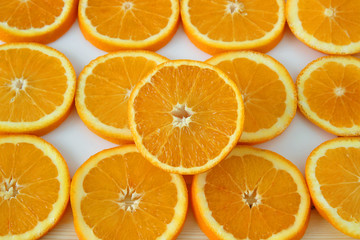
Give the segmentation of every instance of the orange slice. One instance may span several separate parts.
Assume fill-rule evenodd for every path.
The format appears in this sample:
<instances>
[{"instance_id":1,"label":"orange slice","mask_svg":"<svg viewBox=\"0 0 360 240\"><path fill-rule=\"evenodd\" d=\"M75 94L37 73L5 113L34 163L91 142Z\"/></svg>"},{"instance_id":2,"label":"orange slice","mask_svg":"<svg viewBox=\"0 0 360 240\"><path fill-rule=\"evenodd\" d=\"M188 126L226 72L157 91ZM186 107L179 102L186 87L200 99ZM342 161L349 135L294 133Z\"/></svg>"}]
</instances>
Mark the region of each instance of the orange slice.
<instances>
[{"instance_id":1,"label":"orange slice","mask_svg":"<svg viewBox=\"0 0 360 240\"><path fill-rule=\"evenodd\" d=\"M49 43L54 41L63 35L72 25L76 18L78 1L76 0L35 0L0 0L0 40L7 42L30 42Z\"/></svg>"},{"instance_id":2,"label":"orange slice","mask_svg":"<svg viewBox=\"0 0 360 240\"><path fill-rule=\"evenodd\" d=\"M128 123L127 110L128 112L128 99L133 88L140 80L154 69L156 65L167 61L167 59L153 52L139 51L126 51L107 54L96 59L86 66L79 77L76 99L76 105L79 116L92 131L106 139L116 143L129 142L132 138Z\"/></svg>"},{"instance_id":3,"label":"orange slice","mask_svg":"<svg viewBox=\"0 0 360 240\"><path fill-rule=\"evenodd\" d=\"M79 7L79 25L86 39L90 41L95 46L106 51L114 51L122 49L138 49L157 50L164 46L169 42L176 32L179 21L179 4L178 0L157 0L157 2L140 0L108 0L105 2L97 0L80 0Z\"/></svg>"},{"instance_id":4,"label":"orange slice","mask_svg":"<svg viewBox=\"0 0 360 240\"><path fill-rule=\"evenodd\" d=\"M311 121L320 127L329 132L339 136L355 136L360 135L360 103L359 99L360 91L360 60L356 58L348 56L344 57L338 56L328 56L317 59L306 66L299 75L297 80L298 96L298 101L299 107L303 114Z\"/></svg>"},{"instance_id":5,"label":"orange slice","mask_svg":"<svg viewBox=\"0 0 360 240\"><path fill-rule=\"evenodd\" d=\"M185 32L193 43L199 48L207 53L212 54L232 50L238 50L251 49L266 52L270 50L278 44L282 38L285 24L285 0L255 0L249 1L227 0L181 0L181 16Z\"/></svg>"},{"instance_id":6,"label":"orange slice","mask_svg":"<svg viewBox=\"0 0 360 240\"><path fill-rule=\"evenodd\" d=\"M140 152L153 164L167 171L183 174L194 174L206 171L221 161L237 143L242 131L244 116L244 108L240 93L234 82L229 79L224 73L217 68L204 63L187 60L178 60L164 63L156 67L154 71L136 85L129 99L129 124L135 142Z\"/></svg>"},{"instance_id":7,"label":"orange slice","mask_svg":"<svg viewBox=\"0 0 360 240\"><path fill-rule=\"evenodd\" d=\"M0 46L0 133L21 133L44 134L50 131L59 125L67 117L70 112L75 93L76 77L74 69L68 59L61 53L49 47L40 44L32 43L13 43Z\"/></svg>"},{"instance_id":8,"label":"orange slice","mask_svg":"<svg viewBox=\"0 0 360 240\"><path fill-rule=\"evenodd\" d=\"M360 52L360 1L356 0L348 0L344 1L336 0L288 0L286 6L286 14L289 27L296 37L302 42L316 50L330 54L351 54Z\"/></svg>"},{"instance_id":9,"label":"orange slice","mask_svg":"<svg viewBox=\"0 0 360 240\"><path fill-rule=\"evenodd\" d=\"M360 190L360 138L343 137L345 138L337 138L323 143L312 152L306 162L306 178L311 196L314 204L319 213L332 224L335 228L348 235L355 238L360 238L360 212L359 208Z\"/></svg>"},{"instance_id":10,"label":"orange slice","mask_svg":"<svg viewBox=\"0 0 360 240\"><path fill-rule=\"evenodd\" d=\"M40 138L28 135L9 135L0 137L0 239L25 240L39 239L55 226L60 219L66 208L69 199L70 177L66 163L58 151L51 145Z\"/></svg>"},{"instance_id":11,"label":"orange slice","mask_svg":"<svg viewBox=\"0 0 360 240\"><path fill-rule=\"evenodd\" d=\"M231 52L218 55L207 60L207 62L218 67L226 73L235 82L243 96L245 111L245 116L244 129L240 139L240 143L260 143L271 139L279 135L288 127L296 112L297 107L296 90L292 79L285 67L270 56L260 53L249 51L243 51L239 52Z\"/></svg>"},{"instance_id":12,"label":"orange slice","mask_svg":"<svg viewBox=\"0 0 360 240\"><path fill-rule=\"evenodd\" d=\"M192 200L194 213L200 227L210 239L225 239L229 240L236 239L301 239L306 230L310 214L310 198L304 178L294 164L277 154L270 151L258 149L247 146L237 146L221 163L205 173L194 176L192 187Z\"/></svg>"},{"instance_id":13,"label":"orange slice","mask_svg":"<svg viewBox=\"0 0 360 240\"><path fill-rule=\"evenodd\" d=\"M75 229L80 239L115 239L119 240L140 239L175 239L182 227L185 220L188 202L186 185L182 176L165 172L155 167L143 158L134 145L128 145L102 151L94 155L79 168L75 174L71 186L71 204L73 209Z\"/></svg>"}]
</instances>

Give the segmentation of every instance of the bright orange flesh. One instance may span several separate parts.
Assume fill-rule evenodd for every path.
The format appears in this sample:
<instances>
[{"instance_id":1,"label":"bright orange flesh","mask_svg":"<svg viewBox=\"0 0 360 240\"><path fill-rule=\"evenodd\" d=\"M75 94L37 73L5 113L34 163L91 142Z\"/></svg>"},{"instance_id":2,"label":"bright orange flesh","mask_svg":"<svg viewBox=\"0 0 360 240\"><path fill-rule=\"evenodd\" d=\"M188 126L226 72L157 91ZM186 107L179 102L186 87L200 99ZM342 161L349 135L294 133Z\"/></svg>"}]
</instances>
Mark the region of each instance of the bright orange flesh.
<instances>
[{"instance_id":1,"label":"bright orange flesh","mask_svg":"<svg viewBox=\"0 0 360 240\"><path fill-rule=\"evenodd\" d=\"M59 166L43 149L39 149L37 145L41 144L46 148L54 148L40 139L29 136L9 136L0 138L0 237L15 239L34 239L40 237L46 233L49 229L55 225L65 209L69 198L69 185L70 181L68 169L62 158ZM45 151L56 151L55 149ZM60 206L58 200L61 199ZM64 173L66 177L63 179ZM65 197L60 196L65 195Z\"/></svg>"},{"instance_id":2,"label":"bright orange flesh","mask_svg":"<svg viewBox=\"0 0 360 240\"><path fill-rule=\"evenodd\" d=\"M76 13L78 1L74 0L65 1L63 0L52 0L51 2L46 0L29 1L13 0L0 0L0 39L7 42L32 41L43 43L48 43L54 41L62 35L69 29L76 18Z\"/></svg>"},{"instance_id":3,"label":"bright orange flesh","mask_svg":"<svg viewBox=\"0 0 360 240\"><path fill-rule=\"evenodd\" d=\"M324 129L334 134L342 136L351 136L360 134L360 117L358 113L360 110L360 103L357 98L360 94L360 60L352 57L323 57L309 64L300 74L298 78L299 106L305 116Z\"/></svg>"},{"instance_id":4,"label":"bright orange flesh","mask_svg":"<svg viewBox=\"0 0 360 240\"><path fill-rule=\"evenodd\" d=\"M72 205L74 213L76 229L81 239L88 239L94 236L100 239L139 239L146 238L155 239L162 236L168 239L174 239L180 230L185 219L187 204L187 195L185 183L181 176L167 173L155 167L146 161L137 151L134 145L127 146L104 151L90 158L76 173L72 184Z\"/></svg>"},{"instance_id":5,"label":"bright orange flesh","mask_svg":"<svg viewBox=\"0 0 360 240\"><path fill-rule=\"evenodd\" d=\"M45 133L62 122L70 109L74 96L76 80L75 72L70 63L65 56L53 49L39 44L23 43L18 44L5 44L0 47L0 119L0 132L26 132L38 134Z\"/></svg>"},{"instance_id":6,"label":"bright orange flesh","mask_svg":"<svg viewBox=\"0 0 360 240\"><path fill-rule=\"evenodd\" d=\"M243 105L238 90L233 82L226 77L221 71L209 65L199 62L183 60L185 61L172 61L160 65L148 76L136 86L129 100L129 120L134 139L141 153L154 164L168 171L185 174L193 174L207 169L221 160L231 148L237 142L241 132L243 119Z\"/></svg>"},{"instance_id":7,"label":"bright orange flesh","mask_svg":"<svg viewBox=\"0 0 360 240\"><path fill-rule=\"evenodd\" d=\"M114 53L103 56L93 61L87 66L84 69L80 75L76 99L76 104L78 112L81 118L87 125L91 129L96 133L113 142L119 143L122 141L132 141L131 133L128 124L128 119L127 115L128 109L128 99L133 88L138 82L155 68L155 66L168 60L167 59L155 53L144 51L121 51L123 52Z\"/></svg>"},{"instance_id":8,"label":"bright orange flesh","mask_svg":"<svg viewBox=\"0 0 360 240\"><path fill-rule=\"evenodd\" d=\"M212 239L267 239L271 237L275 239L299 239L304 234L309 216L310 200L303 177L293 164L278 155L268 151L243 146L236 148L226 159L206 173L195 176L192 188L192 196L195 215L202 230Z\"/></svg>"}]
</instances>

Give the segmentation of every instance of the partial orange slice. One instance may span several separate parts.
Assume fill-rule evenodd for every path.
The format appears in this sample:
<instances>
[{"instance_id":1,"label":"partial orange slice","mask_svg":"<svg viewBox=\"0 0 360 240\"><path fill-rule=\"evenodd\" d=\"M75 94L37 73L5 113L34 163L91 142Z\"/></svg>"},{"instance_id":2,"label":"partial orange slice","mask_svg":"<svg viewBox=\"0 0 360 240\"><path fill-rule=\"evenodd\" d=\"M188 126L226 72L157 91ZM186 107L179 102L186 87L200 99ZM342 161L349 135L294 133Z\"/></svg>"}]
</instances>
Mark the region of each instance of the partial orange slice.
<instances>
[{"instance_id":1,"label":"partial orange slice","mask_svg":"<svg viewBox=\"0 0 360 240\"><path fill-rule=\"evenodd\" d=\"M342 138L337 138L323 143L312 152L306 162L306 178L314 205L321 215L331 223L335 228L348 235L355 238L360 238L360 211L359 207L360 191L360 138L355 138L346 137Z\"/></svg>"},{"instance_id":2,"label":"partial orange slice","mask_svg":"<svg viewBox=\"0 0 360 240\"><path fill-rule=\"evenodd\" d=\"M247 146L237 146L221 163L207 172L195 176L192 185L192 200L194 213L200 227L211 240L220 239L232 240L237 239L301 239L307 227L310 215L310 196L304 178L296 166L276 153Z\"/></svg>"},{"instance_id":3,"label":"partial orange slice","mask_svg":"<svg viewBox=\"0 0 360 240\"><path fill-rule=\"evenodd\" d=\"M132 141L132 136L128 124L128 118L127 114L128 108L128 99L133 88L138 82L155 68L155 66L166 61L166 58L152 52L142 51L126 51L107 54L96 59L86 66L79 77L76 99L76 105L79 116L92 131L106 139L116 143L119 143Z\"/></svg>"},{"instance_id":4,"label":"partial orange slice","mask_svg":"<svg viewBox=\"0 0 360 240\"><path fill-rule=\"evenodd\" d=\"M240 90L243 98L245 111L245 118L244 129L240 139L240 143L260 143L271 139L279 135L288 127L296 112L297 106L296 89L292 79L288 72L283 65L271 57L261 53L249 51L243 51L239 52L231 52L218 55L211 58L206 62L218 67L226 73L236 84Z\"/></svg>"},{"instance_id":5,"label":"partial orange slice","mask_svg":"<svg viewBox=\"0 0 360 240\"><path fill-rule=\"evenodd\" d=\"M97 0L80 0L79 7L79 25L86 39L99 48L106 51L114 51L122 49L139 49L156 50L166 45L172 38L176 32L179 21L179 0L157 0L157 2L140 0L108 0L105 2Z\"/></svg>"},{"instance_id":6,"label":"partial orange slice","mask_svg":"<svg viewBox=\"0 0 360 240\"><path fill-rule=\"evenodd\" d=\"M54 41L63 35L71 26L75 20L77 15L77 10L78 0L35 0L0 0L0 40L7 42L28 42L49 43Z\"/></svg>"},{"instance_id":7,"label":"partial orange slice","mask_svg":"<svg viewBox=\"0 0 360 240\"><path fill-rule=\"evenodd\" d=\"M207 170L219 163L231 150L236 144L241 134L244 118L244 108L240 93L234 82L227 77L224 73L217 68L201 62L186 60L178 60L164 63L156 67L154 71L137 84L132 93L129 100L129 124L135 142L140 152L153 164L167 171L183 174L196 174Z\"/></svg>"},{"instance_id":8,"label":"partial orange slice","mask_svg":"<svg viewBox=\"0 0 360 240\"><path fill-rule=\"evenodd\" d=\"M155 167L143 158L134 145L128 145L102 151L94 155L79 168L75 174L71 186L71 203L73 211L75 228L79 238L83 240L94 239L115 239L119 240L142 239L176 239L184 223L188 204L186 185L182 176L165 172Z\"/></svg>"},{"instance_id":9,"label":"partial orange slice","mask_svg":"<svg viewBox=\"0 0 360 240\"><path fill-rule=\"evenodd\" d=\"M75 93L76 77L75 71L67 58L61 53L51 48L44 45L33 43L13 43L0 46L0 133L28 133L42 135L54 129L64 121L70 112Z\"/></svg>"},{"instance_id":10,"label":"partial orange slice","mask_svg":"<svg viewBox=\"0 0 360 240\"><path fill-rule=\"evenodd\" d=\"M359 98L360 94L360 60L356 58L348 56L344 57L338 56L328 56L317 59L306 66L299 75L297 80L298 96L298 101L299 107L303 114L311 121L320 127L329 132L339 136L355 136L360 135L360 102Z\"/></svg>"},{"instance_id":11,"label":"partial orange slice","mask_svg":"<svg viewBox=\"0 0 360 240\"><path fill-rule=\"evenodd\" d=\"M291 30L297 38L307 45L318 51L330 54L351 54L360 52L360 1L356 0L348 0L344 1L334 0L288 0L286 6L286 11L287 21Z\"/></svg>"},{"instance_id":12,"label":"partial orange slice","mask_svg":"<svg viewBox=\"0 0 360 240\"><path fill-rule=\"evenodd\" d=\"M60 219L66 208L69 199L70 181L69 172L66 163L58 151L51 145L40 138L28 135L9 135L7 136L0 136L0 239L25 240L29 240L38 239L47 233Z\"/></svg>"},{"instance_id":13,"label":"partial orange slice","mask_svg":"<svg viewBox=\"0 0 360 240\"><path fill-rule=\"evenodd\" d=\"M202 50L210 54L233 50L238 50L251 49L266 52L270 50L278 44L282 38L285 24L285 0L255 0L249 1L227 0L181 0L181 16L185 32L193 43Z\"/></svg>"}]
</instances>

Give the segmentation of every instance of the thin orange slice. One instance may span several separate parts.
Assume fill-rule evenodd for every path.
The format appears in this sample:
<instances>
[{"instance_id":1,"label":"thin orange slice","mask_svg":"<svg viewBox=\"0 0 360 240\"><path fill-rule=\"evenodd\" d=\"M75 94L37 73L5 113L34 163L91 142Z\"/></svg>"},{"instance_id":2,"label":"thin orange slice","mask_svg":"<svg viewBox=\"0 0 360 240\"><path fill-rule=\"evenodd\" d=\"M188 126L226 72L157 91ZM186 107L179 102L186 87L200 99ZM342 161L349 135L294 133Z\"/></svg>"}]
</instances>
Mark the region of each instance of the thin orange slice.
<instances>
[{"instance_id":1,"label":"thin orange slice","mask_svg":"<svg viewBox=\"0 0 360 240\"><path fill-rule=\"evenodd\" d=\"M107 54L96 59L86 66L79 77L76 99L76 105L79 116L92 131L106 139L116 143L119 143L132 141L131 133L128 124L128 118L127 114L128 108L128 99L133 88L138 82L155 68L155 66L166 61L166 58L152 52L142 51L126 51Z\"/></svg>"},{"instance_id":2,"label":"thin orange slice","mask_svg":"<svg viewBox=\"0 0 360 240\"><path fill-rule=\"evenodd\" d=\"M247 146L237 146L221 163L207 172L194 176L192 187L192 200L194 213L200 227L211 240L220 239L230 240L235 239L301 239L306 230L310 215L310 198L304 178L294 164L277 154L270 151L258 149Z\"/></svg>"},{"instance_id":3,"label":"thin orange slice","mask_svg":"<svg viewBox=\"0 0 360 240\"><path fill-rule=\"evenodd\" d=\"M240 143L260 143L271 139L281 134L289 125L295 115L297 107L296 89L292 79L288 72L283 65L271 57L265 54L249 51L242 51L240 52L231 52L217 55L207 60L206 62L218 67L226 73L236 84L240 90L244 101L245 115L244 129L240 139Z\"/></svg>"},{"instance_id":4,"label":"thin orange slice","mask_svg":"<svg viewBox=\"0 0 360 240\"><path fill-rule=\"evenodd\" d=\"M182 227L185 220L188 202L186 185L182 176L165 172L155 167L143 158L134 145L128 145L102 151L93 156L80 167L75 174L71 186L71 203L73 211L75 228L79 238L83 240L94 239L108 240L113 239L121 240L140 239L175 239Z\"/></svg>"},{"instance_id":5,"label":"thin orange slice","mask_svg":"<svg viewBox=\"0 0 360 240\"><path fill-rule=\"evenodd\" d=\"M164 46L169 42L176 32L179 21L179 0L159 0L155 1L133 0L107 0L106 2L97 0L80 0L79 7L79 25L86 39L90 41L95 46L106 51L114 51L122 49L138 49L157 50Z\"/></svg>"},{"instance_id":6,"label":"thin orange slice","mask_svg":"<svg viewBox=\"0 0 360 240\"><path fill-rule=\"evenodd\" d=\"M270 50L278 44L282 38L285 25L285 0L247 0L243 1L235 0L181 0L181 16L185 32L193 43L202 50L210 54L233 50L238 50L251 49L266 52Z\"/></svg>"},{"instance_id":7,"label":"thin orange slice","mask_svg":"<svg viewBox=\"0 0 360 240\"><path fill-rule=\"evenodd\" d=\"M360 211L359 207L360 191L360 138L343 137L345 138L337 138L326 142L317 147L310 155L306 163L306 178L311 196L314 204L319 213L332 224L335 228L348 235L355 238L360 238Z\"/></svg>"},{"instance_id":8,"label":"thin orange slice","mask_svg":"<svg viewBox=\"0 0 360 240\"><path fill-rule=\"evenodd\" d=\"M75 93L76 79L76 74L69 60L61 53L51 48L44 45L33 43L13 43L0 46L0 133L29 133L42 135L54 129L64 121L70 112Z\"/></svg>"},{"instance_id":9,"label":"thin orange slice","mask_svg":"<svg viewBox=\"0 0 360 240\"><path fill-rule=\"evenodd\" d=\"M237 143L242 131L244 116L244 108L240 93L234 82L229 79L224 73L217 68L201 62L186 60L178 60L164 63L156 67L154 71L136 85L129 99L129 124L135 142L140 152L153 164L167 171L183 174L194 174L206 171L221 161Z\"/></svg>"},{"instance_id":10,"label":"thin orange slice","mask_svg":"<svg viewBox=\"0 0 360 240\"><path fill-rule=\"evenodd\" d=\"M318 51L330 54L351 54L360 52L360 0L320 0L288 0L286 6L286 14L288 23L291 30L297 38L307 45Z\"/></svg>"},{"instance_id":11,"label":"thin orange slice","mask_svg":"<svg viewBox=\"0 0 360 240\"><path fill-rule=\"evenodd\" d=\"M78 0L16 0L0 0L0 40L7 42L30 42L49 43L54 41L63 35L71 26L75 20L77 15L77 10Z\"/></svg>"},{"instance_id":12,"label":"thin orange slice","mask_svg":"<svg viewBox=\"0 0 360 240\"><path fill-rule=\"evenodd\" d=\"M299 75L297 80L298 96L298 105L303 114L311 121L320 127L329 132L339 136L355 136L360 135L360 98L360 60L356 58L348 56L344 57L340 56L328 56L317 59L306 66Z\"/></svg>"},{"instance_id":13,"label":"thin orange slice","mask_svg":"<svg viewBox=\"0 0 360 240\"><path fill-rule=\"evenodd\" d=\"M29 240L38 239L47 233L60 219L66 208L69 199L70 181L69 172L66 163L58 151L51 145L40 138L28 135L9 135L7 136L0 136L0 239L25 240Z\"/></svg>"}]
</instances>

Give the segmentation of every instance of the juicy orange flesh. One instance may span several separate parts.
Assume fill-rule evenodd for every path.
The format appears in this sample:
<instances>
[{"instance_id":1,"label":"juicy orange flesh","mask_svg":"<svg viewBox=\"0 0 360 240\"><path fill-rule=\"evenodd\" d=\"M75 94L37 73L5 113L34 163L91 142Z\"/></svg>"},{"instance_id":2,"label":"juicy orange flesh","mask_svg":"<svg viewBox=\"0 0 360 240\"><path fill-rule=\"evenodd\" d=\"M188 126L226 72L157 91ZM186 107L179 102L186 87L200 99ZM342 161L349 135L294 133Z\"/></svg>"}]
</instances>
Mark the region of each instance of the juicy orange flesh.
<instances>
[{"instance_id":1,"label":"juicy orange flesh","mask_svg":"<svg viewBox=\"0 0 360 240\"><path fill-rule=\"evenodd\" d=\"M64 99L63 95L66 91L67 87L67 79L65 75L65 70L60 61L56 58L45 54L37 50L21 48L21 49L0 50L0 121L21 122L29 122L36 121L51 113L62 104Z\"/></svg>"},{"instance_id":2,"label":"juicy orange flesh","mask_svg":"<svg viewBox=\"0 0 360 240\"><path fill-rule=\"evenodd\" d=\"M214 40L218 40L226 42L239 41L247 41L262 38L267 32L271 31L278 20L278 15L279 7L276 0L270 0L266 1L260 0L247 1L227 0L215 0L211 1L205 0L190 0L188 5L191 23L198 29L201 34L207 35L207 37Z\"/></svg>"},{"instance_id":3,"label":"juicy orange flesh","mask_svg":"<svg viewBox=\"0 0 360 240\"><path fill-rule=\"evenodd\" d=\"M143 57L116 57L99 64L93 70L91 75L87 77L84 91L85 97L85 104L88 110L100 121L105 124L117 128L128 128L127 116L128 100L131 91L134 86L158 64L155 61L149 60Z\"/></svg>"},{"instance_id":4,"label":"juicy orange flesh","mask_svg":"<svg viewBox=\"0 0 360 240\"><path fill-rule=\"evenodd\" d=\"M150 153L157 157L159 161L172 166L179 167L188 167L201 166L217 156L228 143L231 135L235 132L238 115L237 111L238 107L234 90L224 82L214 70L202 68L195 66L182 65L176 68L172 67L165 67L161 69L152 77L151 82L145 84L139 91L134 101L135 116L135 120L138 133L142 136L142 143ZM192 116L184 117L177 117L172 114L173 108L179 105L185 105L192 111L186 112ZM181 125L185 121L189 121L188 125Z\"/></svg>"},{"instance_id":5,"label":"juicy orange flesh","mask_svg":"<svg viewBox=\"0 0 360 240\"><path fill-rule=\"evenodd\" d=\"M41 221L45 220L53 209L53 204L57 201L60 185L57 179L58 173L57 169L49 157L45 156L44 153L33 145L28 143L20 143L16 144L6 143L0 145L0 236L14 235L24 233L32 229Z\"/></svg>"},{"instance_id":6,"label":"juicy orange flesh","mask_svg":"<svg viewBox=\"0 0 360 240\"><path fill-rule=\"evenodd\" d=\"M95 27L97 32L108 37L126 40L133 40L135 41L144 40L158 33L167 26L170 17L172 13L171 7L171 2L168 0L157 0L155 4L153 1L133 0L108 0L105 4L103 0L87 0L87 7L85 11L86 16L90 21L92 26Z\"/></svg>"},{"instance_id":7,"label":"juicy orange flesh","mask_svg":"<svg viewBox=\"0 0 360 240\"><path fill-rule=\"evenodd\" d=\"M122 155L116 155L103 159L93 168L89 172L84 179L83 184L83 188L86 194L81 201L81 211L86 223L93 231L96 236L101 239L141 239L145 236L150 239L155 239L163 234L174 215L174 208L177 202L177 191L171 175L155 167L149 163L138 153L133 152ZM132 197L139 200L138 206L134 207L133 211L126 210L118 204L122 202L123 191L127 192L127 188L139 195Z\"/></svg>"},{"instance_id":8,"label":"juicy orange flesh","mask_svg":"<svg viewBox=\"0 0 360 240\"><path fill-rule=\"evenodd\" d=\"M45 26L53 24L55 22L56 18L60 16L63 10L64 4L64 0L50 0L52 1L44 0L29 1L13 0L0 0L0 23L6 23L9 27L16 28L20 30L25 30L41 28Z\"/></svg>"},{"instance_id":9,"label":"juicy orange flesh","mask_svg":"<svg viewBox=\"0 0 360 240\"><path fill-rule=\"evenodd\" d=\"M283 170L276 169L272 163L264 158L252 155L244 155L243 157L237 156L232 156L224 160L207 174L204 192L209 207L215 220L228 232L232 234L238 239L265 239L279 232L292 226L295 221L295 216L298 212L301 199L297 191L297 186L290 174ZM246 195L253 195L255 198L255 202L251 207L246 201Z\"/></svg>"},{"instance_id":10,"label":"juicy orange flesh","mask_svg":"<svg viewBox=\"0 0 360 240\"><path fill-rule=\"evenodd\" d=\"M310 108L314 112L322 119L326 120L336 127L346 127L348 128L360 124L360 115L358 114L360 110L360 102L358 97L360 93L360 68L352 64L345 65L335 62L327 62L320 68L312 72L309 78L305 81L303 93Z\"/></svg>"},{"instance_id":11,"label":"juicy orange flesh","mask_svg":"<svg viewBox=\"0 0 360 240\"><path fill-rule=\"evenodd\" d=\"M328 43L332 43L338 45L347 45L351 43L360 41L360 1L356 0L349 0L345 1L341 0L299 0L298 5L299 10L298 13L302 26L305 31L319 40Z\"/></svg>"},{"instance_id":12,"label":"juicy orange flesh","mask_svg":"<svg viewBox=\"0 0 360 240\"><path fill-rule=\"evenodd\" d=\"M360 220L360 184L359 180L360 174L360 149L351 147L346 148L344 147L337 147L339 148L327 150L324 156L318 159L316 168L315 169L315 175L320 185L320 189L325 199L330 205L332 207L336 209L338 213L344 220L358 223Z\"/></svg>"},{"instance_id":13,"label":"juicy orange flesh","mask_svg":"<svg viewBox=\"0 0 360 240\"><path fill-rule=\"evenodd\" d=\"M284 113L286 108L286 93L284 84L279 79L278 74L264 64L259 64L251 60L244 58L235 58L237 59L223 61L215 65L226 73L238 86L243 97L245 110L244 132L256 132L261 129L266 129L272 127Z\"/></svg>"}]
</instances>

